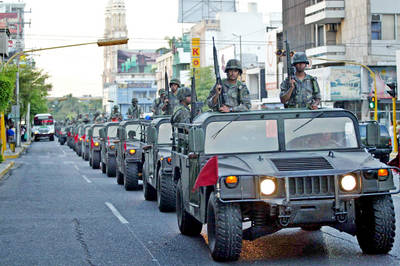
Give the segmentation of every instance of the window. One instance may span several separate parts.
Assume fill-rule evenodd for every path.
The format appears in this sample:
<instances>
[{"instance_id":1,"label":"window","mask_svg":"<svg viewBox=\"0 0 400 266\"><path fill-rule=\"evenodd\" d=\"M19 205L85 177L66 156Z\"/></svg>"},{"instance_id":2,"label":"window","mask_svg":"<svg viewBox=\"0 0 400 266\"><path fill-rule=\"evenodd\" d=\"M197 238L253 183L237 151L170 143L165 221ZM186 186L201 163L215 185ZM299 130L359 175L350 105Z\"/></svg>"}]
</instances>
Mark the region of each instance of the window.
<instances>
[{"instance_id":1,"label":"window","mask_svg":"<svg viewBox=\"0 0 400 266\"><path fill-rule=\"evenodd\" d=\"M169 144L173 141L171 139L172 137L172 128L170 123L164 123L159 126L158 139L158 144Z\"/></svg>"},{"instance_id":2,"label":"window","mask_svg":"<svg viewBox=\"0 0 400 266\"><path fill-rule=\"evenodd\" d=\"M379 21L372 21L371 26L371 39L374 40L381 40L381 22Z\"/></svg>"},{"instance_id":3,"label":"window","mask_svg":"<svg viewBox=\"0 0 400 266\"><path fill-rule=\"evenodd\" d=\"M395 40L395 17L393 14L389 15L381 15L382 25L382 40Z\"/></svg>"},{"instance_id":4,"label":"window","mask_svg":"<svg viewBox=\"0 0 400 266\"><path fill-rule=\"evenodd\" d=\"M325 42L324 37L324 26L318 26L318 46L324 46Z\"/></svg>"}]
</instances>

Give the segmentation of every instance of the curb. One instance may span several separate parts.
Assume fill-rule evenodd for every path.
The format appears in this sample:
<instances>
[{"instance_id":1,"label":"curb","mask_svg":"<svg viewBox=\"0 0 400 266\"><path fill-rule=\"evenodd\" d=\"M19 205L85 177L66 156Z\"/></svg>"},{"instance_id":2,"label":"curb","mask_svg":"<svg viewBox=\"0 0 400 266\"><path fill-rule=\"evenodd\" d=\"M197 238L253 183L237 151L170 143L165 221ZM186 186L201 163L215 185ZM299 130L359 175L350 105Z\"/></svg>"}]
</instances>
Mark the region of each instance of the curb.
<instances>
[{"instance_id":1,"label":"curb","mask_svg":"<svg viewBox=\"0 0 400 266\"><path fill-rule=\"evenodd\" d=\"M2 171L1 170L0 177L0 181L4 176L4 174L5 176L14 165L15 164L12 160L12 162L8 162L8 166Z\"/></svg>"},{"instance_id":2,"label":"curb","mask_svg":"<svg viewBox=\"0 0 400 266\"><path fill-rule=\"evenodd\" d=\"M21 151L13 155L5 155L3 156L4 160L9 159L14 159L19 158L19 157L30 145L30 144L28 145L23 145Z\"/></svg>"}]
</instances>

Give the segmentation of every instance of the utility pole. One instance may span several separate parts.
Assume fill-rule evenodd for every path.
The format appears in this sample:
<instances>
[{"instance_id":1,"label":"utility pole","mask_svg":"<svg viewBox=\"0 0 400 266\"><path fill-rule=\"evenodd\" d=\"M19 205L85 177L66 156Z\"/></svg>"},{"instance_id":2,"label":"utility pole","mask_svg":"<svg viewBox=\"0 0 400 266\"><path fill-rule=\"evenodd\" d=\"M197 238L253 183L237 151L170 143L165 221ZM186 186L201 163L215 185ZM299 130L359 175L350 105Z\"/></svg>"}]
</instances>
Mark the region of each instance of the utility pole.
<instances>
[{"instance_id":1,"label":"utility pole","mask_svg":"<svg viewBox=\"0 0 400 266\"><path fill-rule=\"evenodd\" d=\"M240 56L240 61L243 67L242 54L242 40L241 42L242 38L242 35L239 35L232 33L232 35L239 38L239 42Z\"/></svg>"}]
</instances>

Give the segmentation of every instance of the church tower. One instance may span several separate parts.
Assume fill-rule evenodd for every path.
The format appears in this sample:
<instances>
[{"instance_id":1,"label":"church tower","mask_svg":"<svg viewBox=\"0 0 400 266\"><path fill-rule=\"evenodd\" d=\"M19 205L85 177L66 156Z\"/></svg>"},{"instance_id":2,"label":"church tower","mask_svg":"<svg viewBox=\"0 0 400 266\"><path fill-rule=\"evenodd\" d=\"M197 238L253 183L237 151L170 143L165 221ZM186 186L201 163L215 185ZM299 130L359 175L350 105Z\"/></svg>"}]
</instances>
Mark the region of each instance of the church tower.
<instances>
[{"instance_id":1,"label":"church tower","mask_svg":"<svg viewBox=\"0 0 400 266\"><path fill-rule=\"evenodd\" d=\"M105 28L104 37L105 39L116 38L126 38L128 34L126 22L126 15L125 0L109 0L105 10ZM108 85L114 82L118 71L117 66L117 53L118 49L127 49L127 44L123 44L125 45L107 46L104 47L104 68L102 77L103 79L103 106L107 105L108 97Z\"/></svg>"}]
</instances>

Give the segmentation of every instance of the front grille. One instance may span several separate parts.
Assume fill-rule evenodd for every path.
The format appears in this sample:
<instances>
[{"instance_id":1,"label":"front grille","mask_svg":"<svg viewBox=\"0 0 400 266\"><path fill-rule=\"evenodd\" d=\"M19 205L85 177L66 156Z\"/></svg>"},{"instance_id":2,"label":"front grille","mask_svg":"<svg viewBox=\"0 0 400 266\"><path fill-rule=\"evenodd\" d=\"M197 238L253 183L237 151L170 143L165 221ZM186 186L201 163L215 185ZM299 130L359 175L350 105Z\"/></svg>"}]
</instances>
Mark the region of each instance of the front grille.
<instances>
[{"instance_id":1,"label":"front grille","mask_svg":"<svg viewBox=\"0 0 400 266\"><path fill-rule=\"evenodd\" d=\"M334 195L335 191L334 176L313 176L309 177L289 177L289 192L291 197L297 197L318 196L323 196Z\"/></svg>"},{"instance_id":2,"label":"front grille","mask_svg":"<svg viewBox=\"0 0 400 266\"><path fill-rule=\"evenodd\" d=\"M309 158L301 158L279 159L271 159L271 160L280 172L281 171L297 171L316 170L329 169L333 169L332 165L324 158L322 157L313 157Z\"/></svg>"}]
</instances>

